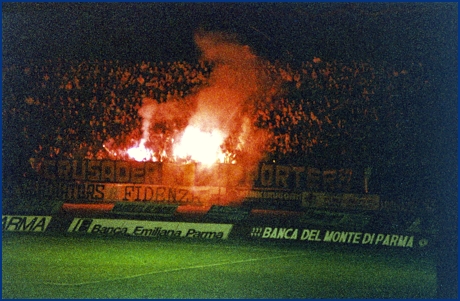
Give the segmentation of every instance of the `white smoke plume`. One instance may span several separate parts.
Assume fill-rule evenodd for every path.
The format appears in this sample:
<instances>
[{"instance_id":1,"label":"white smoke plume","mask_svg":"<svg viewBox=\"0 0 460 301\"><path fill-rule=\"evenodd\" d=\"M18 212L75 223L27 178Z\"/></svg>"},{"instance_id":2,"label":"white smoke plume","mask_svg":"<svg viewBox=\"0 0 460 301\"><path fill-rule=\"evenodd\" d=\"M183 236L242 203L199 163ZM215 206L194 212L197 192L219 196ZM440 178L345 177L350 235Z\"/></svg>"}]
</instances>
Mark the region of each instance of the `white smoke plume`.
<instances>
[{"instance_id":1,"label":"white smoke plume","mask_svg":"<svg viewBox=\"0 0 460 301\"><path fill-rule=\"evenodd\" d=\"M157 154L161 153L166 158L175 160L176 154L175 149L185 153L189 150L202 147L201 157L212 157L212 152L206 153L215 144L200 145L200 141L186 136L197 131L207 134L211 137L217 135L222 138L220 148L223 153L229 154L233 158L229 162L235 160L238 165L244 166L247 174L239 174L234 177L245 177L254 171L263 157L267 142L271 134L266 130L258 128L254 125L257 103L269 101L275 92L273 83L265 71L263 63L252 51L248 46L239 44L234 37L216 32L197 32L194 37L197 45L202 53L202 59L212 64L212 71L206 84L194 94L183 99L172 100L162 103L150 98L144 98L142 106L139 110L139 115L142 119L142 142L147 148L155 151L155 158L159 158ZM211 171L202 166L197 166L198 172L208 173ZM188 141L185 147L183 141ZM233 182L241 180L234 178Z\"/></svg>"},{"instance_id":2,"label":"white smoke plume","mask_svg":"<svg viewBox=\"0 0 460 301\"><path fill-rule=\"evenodd\" d=\"M183 101L172 101L161 103L159 103L154 99L146 97L142 99L142 106L138 111L139 116L142 118L142 138L148 141L150 138L150 133L156 129L154 128L160 128L167 129L166 128L178 130L183 129L186 125L194 109L194 105L192 101L185 102Z\"/></svg>"},{"instance_id":3,"label":"white smoke plume","mask_svg":"<svg viewBox=\"0 0 460 301\"><path fill-rule=\"evenodd\" d=\"M212 129L216 127L236 141L237 145L232 145L241 151L237 163L251 165L257 164L262 156L269 133L255 127L253 118L257 101L266 101L271 91L272 84L264 71L263 63L252 51L248 46L239 44L234 37L218 32L200 32L195 35L195 41L202 52L203 59L212 62L214 66L209 81L209 85L198 92L196 113L191 117L190 124L200 126L202 130Z\"/></svg>"}]
</instances>

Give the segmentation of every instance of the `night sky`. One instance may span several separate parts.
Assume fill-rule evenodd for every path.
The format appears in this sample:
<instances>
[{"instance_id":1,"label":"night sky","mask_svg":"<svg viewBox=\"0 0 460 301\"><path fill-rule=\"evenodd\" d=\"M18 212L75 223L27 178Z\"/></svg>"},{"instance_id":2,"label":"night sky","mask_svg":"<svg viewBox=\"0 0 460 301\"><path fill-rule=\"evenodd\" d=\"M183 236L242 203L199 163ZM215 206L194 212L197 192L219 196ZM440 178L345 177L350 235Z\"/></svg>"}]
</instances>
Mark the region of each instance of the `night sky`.
<instances>
[{"instance_id":1,"label":"night sky","mask_svg":"<svg viewBox=\"0 0 460 301\"><path fill-rule=\"evenodd\" d=\"M97 57L102 58L173 60L178 59L189 59L198 55L192 34L198 29L222 31L235 34L241 43L249 45L257 55L272 60L277 59L297 61L310 60L315 56L331 60L383 60L392 62L436 60L455 46L451 38L456 32L457 8L456 3L404 3L209 3L93 3L3 3L3 59L51 56L83 58Z\"/></svg>"}]
</instances>

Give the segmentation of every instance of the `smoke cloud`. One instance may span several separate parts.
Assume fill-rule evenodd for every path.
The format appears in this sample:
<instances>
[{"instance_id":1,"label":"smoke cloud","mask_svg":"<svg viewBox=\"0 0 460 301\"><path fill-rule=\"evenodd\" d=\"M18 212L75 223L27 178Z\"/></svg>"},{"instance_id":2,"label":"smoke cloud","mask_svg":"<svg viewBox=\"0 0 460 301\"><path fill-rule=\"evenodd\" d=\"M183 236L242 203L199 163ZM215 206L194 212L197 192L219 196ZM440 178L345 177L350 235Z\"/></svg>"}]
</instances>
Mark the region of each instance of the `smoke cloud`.
<instances>
[{"instance_id":1,"label":"smoke cloud","mask_svg":"<svg viewBox=\"0 0 460 301\"><path fill-rule=\"evenodd\" d=\"M191 117L190 124L200 126L203 131L217 127L233 140L229 145L237 150L239 154L236 162L251 167L258 163L262 156L269 133L254 126L253 118L257 102L266 101L272 86L270 79L263 71L262 61L254 54L248 46L239 44L233 36L218 32L200 32L195 35L195 42L202 52L202 58L213 63L214 67L209 80L209 86L202 89L198 92L197 99L198 100L196 113Z\"/></svg>"},{"instance_id":2,"label":"smoke cloud","mask_svg":"<svg viewBox=\"0 0 460 301\"><path fill-rule=\"evenodd\" d=\"M159 135L170 135L169 143L173 144L179 141L190 126L203 132L211 134L217 131L222 134L224 139L221 148L224 152L232 154L238 165L244 166L245 174L240 173L234 177L245 177L249 173L255 171L264 154L267 142L271 134L266 130L254 127L254 118L257 107L257 103L269 101L273 93L273 83L264 71L263 63L252 51L248 46L239 44L234 37L218 32L198 32L194 36L196 44L202 52L202 60L212 63L212 71L207 84L194 94L183 99L161 103L149 98L144 98L142 106L139 111L139 115L142 119L142 134L147 146ZM211 172L197 165L197 171L205 173ZM237 182L241 179L235 178L232 182ZM164 151L169 148L163 147Z\"/></svg>"}]
</instances>

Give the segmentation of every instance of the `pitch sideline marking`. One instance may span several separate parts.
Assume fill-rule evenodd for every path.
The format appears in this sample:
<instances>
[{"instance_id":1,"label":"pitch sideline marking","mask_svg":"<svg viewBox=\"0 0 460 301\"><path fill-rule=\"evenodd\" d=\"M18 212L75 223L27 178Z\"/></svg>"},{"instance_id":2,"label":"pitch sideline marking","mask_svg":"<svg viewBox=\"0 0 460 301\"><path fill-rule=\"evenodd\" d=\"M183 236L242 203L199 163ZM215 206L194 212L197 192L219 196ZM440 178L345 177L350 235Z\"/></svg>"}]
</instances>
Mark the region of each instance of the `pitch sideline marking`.
<instances>
[{"instance_id":1,"label":"pitch sideline marking","mask_svg":"<svg viewBox=\"0 0 460 301\"><path fill-rule=\"evenodd\" d=\"M115 281L131 279L151 275L165 273L175 272L194 269L202 269L212 267L227 265L259 261L266 260L276 259L290 257L299 256L299 254L293 254L291 255L287 255L268 257L256 258L234 261L215 263L203 265L198 265L187 267L177 268L151 272L141 274L133 275L117 278L83 282L77 283L66 283L44 282L38 282L33 284L45 285L66 286L78 286L94 284Z\"/></svg>"}]
</instances>

